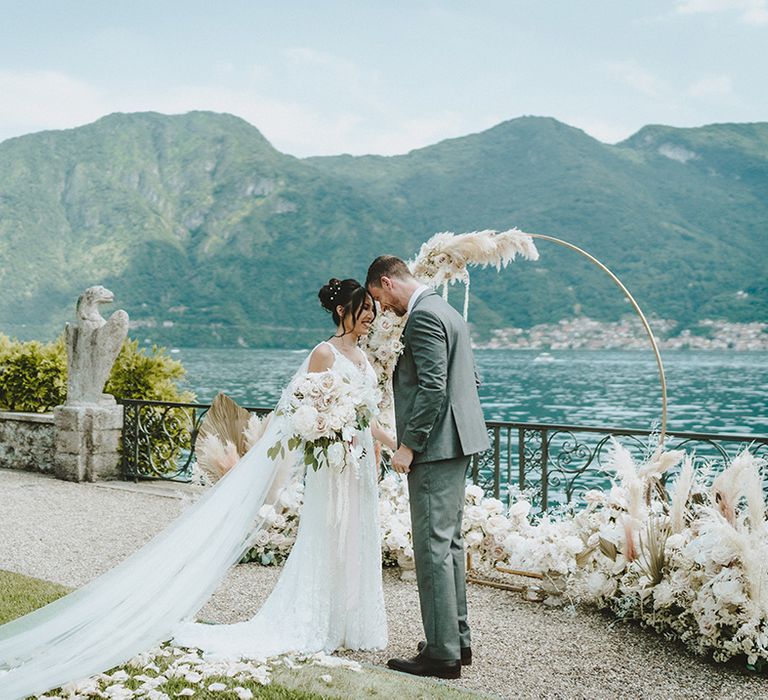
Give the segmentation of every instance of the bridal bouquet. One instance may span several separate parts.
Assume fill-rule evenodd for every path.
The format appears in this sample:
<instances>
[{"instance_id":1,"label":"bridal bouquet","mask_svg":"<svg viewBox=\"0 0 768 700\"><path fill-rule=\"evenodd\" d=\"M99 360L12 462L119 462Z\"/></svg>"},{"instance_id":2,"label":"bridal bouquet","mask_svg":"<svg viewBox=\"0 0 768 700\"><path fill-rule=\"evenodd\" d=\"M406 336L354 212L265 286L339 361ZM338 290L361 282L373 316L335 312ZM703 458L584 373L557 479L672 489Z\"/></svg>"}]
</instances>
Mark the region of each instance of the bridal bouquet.
<instances>
[{"instance_id":1,"label":"bridal bouquet","mask_svg":"<svg viewBox=\"0 0 768 700\"><path fill-rule=\"evenodd\" d=\"M357 381L329 370L321 373L309 373L296 379L290 387L277 412L288 419L290 436L287 440L288 450L303 449L304 463L316 470L324 466L341 470L351 463L355 465L359 456L353 443L355 432L367 428L377 408L380 398L378 390L362 381ZM285 455L285 446L281 438L267 453L273 459Z\"/></svg>"}]
</instances>

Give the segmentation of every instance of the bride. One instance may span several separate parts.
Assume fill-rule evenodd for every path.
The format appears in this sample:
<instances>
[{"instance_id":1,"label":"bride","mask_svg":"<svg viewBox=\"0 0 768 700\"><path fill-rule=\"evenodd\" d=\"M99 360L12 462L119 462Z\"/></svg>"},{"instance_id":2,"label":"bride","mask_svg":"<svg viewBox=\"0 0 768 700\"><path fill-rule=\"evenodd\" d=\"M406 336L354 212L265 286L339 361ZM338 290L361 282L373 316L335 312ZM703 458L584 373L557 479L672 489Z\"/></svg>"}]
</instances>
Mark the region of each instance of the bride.
<instances>
[{"instance_id":1,"label":"bride","mask_svg":"<svg viewBox=\"0 0 768 700\"><path fill-rule=\"evenodd\" d=\"M346 381L376 385L376 375L357 343L368 331L376 312L372 298L357 281L333 279L318 292L322 305L331 313L338 330L335 335L315 347L285 391L263 436L228 474L162 532L119 565L78 590L30 614L0 626L0 698L7 700L26 697L121 664L136 654L169 639L179 646L197 647L214 656L261 658L292 651L310 653L340 648L367 649L382 648L388 643L382 587L374 439L394 449L394 437L379 428L374 419L371 427L357 431L353 439L358 462L340 471L326 466L305 473L305 498L296 541L273 592L252 620L230 625L203 625L191 621L222 580L228 569L242 557L263 522L258 511L296 475L301 461L301 447L276 460L268 456L276 442L290 438L288 423L279 408L285 405L294 382L309 373L331 371Z\"/></svg>"}]
</instances>

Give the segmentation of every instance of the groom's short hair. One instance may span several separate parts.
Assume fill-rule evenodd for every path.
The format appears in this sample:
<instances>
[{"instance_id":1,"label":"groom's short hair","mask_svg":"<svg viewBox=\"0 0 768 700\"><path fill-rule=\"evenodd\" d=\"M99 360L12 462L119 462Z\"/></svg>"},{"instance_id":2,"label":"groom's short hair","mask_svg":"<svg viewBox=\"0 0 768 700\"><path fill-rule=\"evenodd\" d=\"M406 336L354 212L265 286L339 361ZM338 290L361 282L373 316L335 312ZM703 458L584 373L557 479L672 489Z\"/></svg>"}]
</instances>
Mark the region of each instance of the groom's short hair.
<instances>
[{"instance_id":1,"label":"groom's short hair","mask_svg":"<svg viewBox=\"0 0 768 700\"><path fill-rule=\"evenodd\" d=\"M385 276L390 278L409 279L412 275L406 263L401 259L395 256L387 255L383 255L376 258L369 267L366 280L366 288L373 286L381 286L381 277Z\"/></svg>"}]
</instances>

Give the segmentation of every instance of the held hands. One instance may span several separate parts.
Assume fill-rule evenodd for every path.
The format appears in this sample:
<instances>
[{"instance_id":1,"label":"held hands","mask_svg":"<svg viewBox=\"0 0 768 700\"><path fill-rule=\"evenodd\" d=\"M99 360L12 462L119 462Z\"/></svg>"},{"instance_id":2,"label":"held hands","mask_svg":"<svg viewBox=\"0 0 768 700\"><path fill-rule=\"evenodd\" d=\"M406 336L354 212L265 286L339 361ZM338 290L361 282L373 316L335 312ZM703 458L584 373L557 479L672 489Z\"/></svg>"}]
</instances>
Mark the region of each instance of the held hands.
<instances>
[{"instance_id":1,"label":"held hands","mask_svg":"<svg viewBox=\"0 0 768 700\"><path fill-rule=\"evenodd\" d=\"M392 467L397 473L406 474L410 472L414 454L413 450L405 445L401 444L392 457Z\"/></svg>"}]
</instances>

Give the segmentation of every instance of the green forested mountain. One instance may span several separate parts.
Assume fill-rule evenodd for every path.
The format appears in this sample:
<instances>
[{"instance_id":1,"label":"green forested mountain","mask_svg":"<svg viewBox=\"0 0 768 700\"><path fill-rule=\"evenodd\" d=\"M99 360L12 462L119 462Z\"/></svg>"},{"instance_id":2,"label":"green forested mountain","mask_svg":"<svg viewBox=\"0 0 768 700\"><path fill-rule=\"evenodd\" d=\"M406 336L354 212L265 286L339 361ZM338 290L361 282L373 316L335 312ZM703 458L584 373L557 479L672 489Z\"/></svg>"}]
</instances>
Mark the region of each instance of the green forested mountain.
<instances>
[{"instance_id":1,"label":"green forested mountain","mask_svg":"<svg viewBox=\"0 0 768 700\"><path fill-rule=\"evenodd\" d=\"M316 300L316 290L331 276L363 276L370 258L383 251L410 257L434 231L517 228L564 237L591 251L619 274L646 311L690 325L707 316L746 322L768 318L768 292L765 281L768 240L768 124L729 124L690 129L648 126L620 145L609 146L553 119L527 117L506 122L482 133L450 140L400 156L330 157L299 159L277 152L252 125L229 115L198 112L185 115L113 114L85 127L13 138L0 144L0 331L21 337L51 337L71 314L77 293L98 282L115 291L118 304L143 326L133 336L179 345L306 344L330 327ZM479 336L492 327L554 321L578 313L611 320L628 310L619 293L596 269L571 252L541 242L539 263L515 262L507 271L474 273L472 314Z\"/></svg>"}]
</instances>

